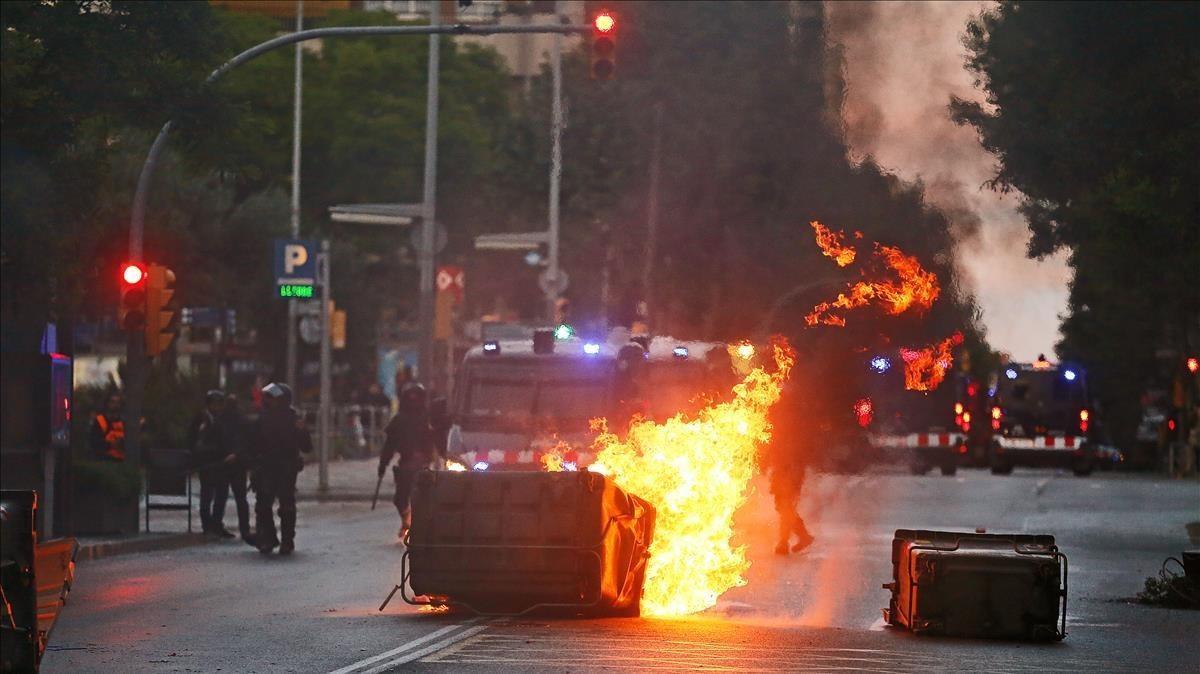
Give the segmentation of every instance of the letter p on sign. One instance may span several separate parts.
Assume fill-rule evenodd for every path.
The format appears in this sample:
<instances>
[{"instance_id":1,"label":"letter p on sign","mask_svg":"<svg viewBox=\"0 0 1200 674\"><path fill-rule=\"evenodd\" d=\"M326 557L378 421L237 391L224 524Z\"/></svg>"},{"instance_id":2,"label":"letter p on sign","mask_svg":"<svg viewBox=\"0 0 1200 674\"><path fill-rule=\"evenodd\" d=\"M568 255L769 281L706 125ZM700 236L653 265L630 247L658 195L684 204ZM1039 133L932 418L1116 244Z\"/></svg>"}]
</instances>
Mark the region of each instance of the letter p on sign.
<instances>
[{"instance_id":1,"label":"letter p on sign","mask_svg":"<svg viewBox=\"0 0 1200 674\"><path fill-rule=\"evenodd\" d=\"M284 249L284 259L285 273L290 274L294 273L296 268L304 266L308 260L308 253L305 246L297 244L287 244Z\"/></svg>"}]
</instances>

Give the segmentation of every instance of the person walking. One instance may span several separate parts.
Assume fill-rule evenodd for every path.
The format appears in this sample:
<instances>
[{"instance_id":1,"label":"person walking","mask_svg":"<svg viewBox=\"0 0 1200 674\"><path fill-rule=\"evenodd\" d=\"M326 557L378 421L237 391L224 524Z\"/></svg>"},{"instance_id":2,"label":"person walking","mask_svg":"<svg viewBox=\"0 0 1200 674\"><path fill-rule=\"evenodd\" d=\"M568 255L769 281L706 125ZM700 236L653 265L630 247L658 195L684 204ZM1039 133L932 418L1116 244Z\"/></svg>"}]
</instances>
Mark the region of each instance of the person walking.
<instances>
[{"instance_id":1,"label":"person walking","mask_svg":"<svg viewBox=\"0 0 1200 674\"><path fill-rule=\"evenodd\" d=\"M225 436L227 444L227 452L223 462L223 470L236 508L239 533L243 541L252 546L257 547L257 541L251 530L250 511L248 500L247 476L247 468L240 458L240 454L246 443L246 421L239 410L237 397L233 394L227 394L222 412L218 417L217 422Z\"/></svg>"},{"instance_id":2,"label":"person walking","mask_svg":"<svg viewBox=\"0 0 1200 674\"><path fill-rule=\"evenodd\" d=\"M786 555L790 552L798 552L808 547L814 540L797 510L798 503L805 478L809 455L809 441L806 434L798 432L798 417L802 411L794 393L795 387L794 381L786 386L772 413L772 438L767 448L766 463L770 473L770 490L773 496L775 509L779 518L777 543L774 552L779 555ZM791 542L794 535L797 542Z\"/></svg>"},{"instance_id":3,"label":"person walking","mask_svg":"<svg viewBox=\"0 0 1200 674\"><path fill-rule=\"evenodd\" d=\"M230 453L227 433L218 420L224 408L225 396L221 390L211 390L206 393L204 407L192 422L189 445L192 453L192 464L198 473L200 484L200 516L204 533L221 538L233 538L233 534L224 528L223 519L229 488L223 459Z\"/></svg>"},{"instance_id":4,"label":"person walking","mask_svg":"<svg viewBox=\"0 0 1200 674\"><path fill-rule=\"evenodd\" d=\"M124 444L125 433L122 415L123 411L123 397L115 391L108 395L103 409L95 415L89 429L89 446L95 457L101 460L120 462L125 461Z\"/></svg>"},{"instance_id":5,"label":"person walking","mask_svg":"<svg viewBox=\"0 0 1200 674\"><path fill-rule=\"evenodd\" d=\"M382 478L395 455L400 456L393 470L395 485L394 503L401 518L400 538L404 539L411 524L410 496L416 474L428 466L433 457L432 432L430 426L426 390L420 383L408 382L402 389L399 398L398 412L389 423L385 431L386 437L381 453L377 475Z\"/></svg>"},{"instance_id":6,"label":"person walking","mask_svg":"<svg viewBox=\"0 0 1200 674\"><path fill-rule=\"evenodd\" d=\"M263 407L245 454L252 457L255 468L257 547L262 554L270 554L277 546L281 555L291 554L295 548L296 504L296 478L303 466L302 454L312 453L312 441L298 412L292 406L292 392L286 384L272 383L262 389ZM277 500L279 521L278 535L272 510Z\"/></svg>"}]
</instances>

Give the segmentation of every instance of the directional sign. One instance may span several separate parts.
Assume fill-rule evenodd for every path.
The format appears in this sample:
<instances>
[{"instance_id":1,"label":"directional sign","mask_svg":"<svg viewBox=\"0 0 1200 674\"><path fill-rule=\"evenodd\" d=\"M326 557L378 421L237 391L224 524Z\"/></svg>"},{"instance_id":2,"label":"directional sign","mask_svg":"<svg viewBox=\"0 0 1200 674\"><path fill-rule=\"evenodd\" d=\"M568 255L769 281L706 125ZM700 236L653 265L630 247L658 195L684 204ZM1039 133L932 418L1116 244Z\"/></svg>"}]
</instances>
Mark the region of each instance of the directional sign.
<instances>
[{"instance_id":1,"label":"directional sign","mask_svg":"<svg viewBox=\"0 0 1200 674\"><path fill-rule=\"evenodd\" d=\"M286 297L310 298L314 297L313 289L317 282L318 267L317 262L318 245L317 241L295 239L277 238L274 242L274 274L276 281L277 296Z\"/></svg>"},{"instance_id":2,"label":"directional sign","mask_svg":"<svg viewBox=\"0 0 1200 674\"><path fill-rule=\"evenodd\" d=\"M462 300L465 284L464 272L462 268L456 265L441 265L438 268L435 278L436 288L439 293L448 293L452 295L457 303Z\"/></svg>"},{"instance_id":3,"label":"directional sign","mask_svg":"<svg viewBox=\"0 0 1200 674\"><path fill-rule=\"evenodd\" d=\"M558 296L564 292L568 286L569 282L569 278L566 272L559 269L557 275L552 275L548 268L538 276L538 283L541 290L548 295Z\"/></svg>"}]
</instances>

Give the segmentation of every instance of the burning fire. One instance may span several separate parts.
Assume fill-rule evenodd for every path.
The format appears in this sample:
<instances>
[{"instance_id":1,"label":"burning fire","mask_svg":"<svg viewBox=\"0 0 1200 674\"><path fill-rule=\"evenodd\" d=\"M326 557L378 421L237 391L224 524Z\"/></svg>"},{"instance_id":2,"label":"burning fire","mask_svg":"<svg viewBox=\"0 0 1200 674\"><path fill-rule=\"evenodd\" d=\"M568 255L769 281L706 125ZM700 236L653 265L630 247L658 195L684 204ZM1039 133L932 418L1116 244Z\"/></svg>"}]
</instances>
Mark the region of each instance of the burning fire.
<instances>
[{"instance_id":1,"label":"burning fire","mask_svg":"<svg viewBox=\"0 0 1200 674\"><path fill-rule=\"evenodd\" d=\"M462 472L467 470L465 466L457 461L451 460L446 460L446 470L453 472Z\"/></svg>"},{"instance_id":2,"label":"burning fire","mask_svg":"<svg viewBox=\"0 0 1200 674\"><path fill-rule=\"evenodd\" d=\"M777 402L795 359L794 352L782 337L773 343L774 372L756 366L734 389L730 400L716 402L692 415L679 414L661 423L643 419L632 421L624 438L610 432L604 419L593 420L593 427L600 432L594 446L598 451L597 464L624 488L653 504L657 511L654 540L651 545L642 608L647 615L685 615L713 606L722 592L745 583L743 575L750 565L743 547L732 547L733 514L747 500L750 481L756 471L758 448L770 438L769 408Z\"/></svg>"},{"instance_id":3,"label":"burning fire","mask_svg":"<svg viewBox=\"0 0 1200 674\"><path fill-rule=\"evenodd\" d=\"M957 333L937 344L917 350L903 348L899 351L904 362L905 386L906 390L925 391L933 391L944 379L953 362L951 347L962 343L962 333Z\"/></svg>"},{"instance_id":4,"label":"burning fire","mask_svg":"<svg viewBox=\"0 0 1200 674\"><path fill-rule=\"evenodd\" d=\"M935 274L924 269L915 257L907 255L897 248L877 244L873 255L895 274L895 280L879 281L858 281L850 286L847 293L840 293L835 301L818 303L805 319L809 326L820 324L845 326L845 318L833 310L840 309L850 310L873 303L880 306L888 314L897 315L913 307L921 311L928 310L940 293L940 288Z\"/></svg>"},{"instance_id":5,"label":"burning fire","mask_svg":"<svg viewBox=\"0 0 1200 674\"><path fill-rule=\"evenodd\" d=\"M845 234L841 232L835 232L814 219L810 224L813 229L817 245L821 248L824 255L834 260L839 267L844 267L852 263L857 255L854 248L845 244ZM855 238L862 238L861 233L855 232Z\"/></svg>"}]
</instances>

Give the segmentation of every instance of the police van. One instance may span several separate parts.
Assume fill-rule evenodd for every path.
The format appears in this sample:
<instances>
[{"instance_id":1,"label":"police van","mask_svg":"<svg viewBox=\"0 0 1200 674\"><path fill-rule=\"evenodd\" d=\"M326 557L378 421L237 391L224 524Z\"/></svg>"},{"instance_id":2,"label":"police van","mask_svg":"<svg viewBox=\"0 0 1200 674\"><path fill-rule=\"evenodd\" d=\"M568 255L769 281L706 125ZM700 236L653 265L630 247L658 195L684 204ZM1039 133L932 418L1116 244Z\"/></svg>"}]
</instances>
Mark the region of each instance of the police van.
<instances>
[{"instance_id":1,"label":"police van","mask_svg":"<svg viewBox=\"0 0 1200 674\"><path fill-rule=\"evenodd\" d=\"M491 340L469 350L457 372L452 404L453 421L447 442L447 455L473 470L541 470L543 455L552 450L562 455L568 467L581 468L593 463L591 419L606 419L615 431L637 416L662 420L684 410L692 401L727 382L728 360L722 344L639 338L632 342L618 335L604 341L581 339L562 327L534 331L531 339Z\"/></svg>"},{"instance_id":2,"label":"police van","mask_svg":"<svg viewBox=\"0 0 1200 674\"><path fill-rule=\"evenodd\" d=\"M1034 363L1007 363L998 373L995 394L991 400L990 423L993 430L990 448L990 468L994 474L1008 474L1017 466L1071 468L1076 475L1084 476L1090 474L1095 466L1096 456L1091 438L1095 429L1085 373L1080 367L1052 363L1040 356Z\"/></svg>"}]
</instances>

